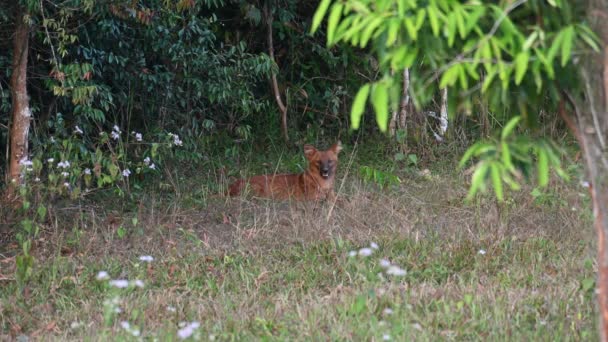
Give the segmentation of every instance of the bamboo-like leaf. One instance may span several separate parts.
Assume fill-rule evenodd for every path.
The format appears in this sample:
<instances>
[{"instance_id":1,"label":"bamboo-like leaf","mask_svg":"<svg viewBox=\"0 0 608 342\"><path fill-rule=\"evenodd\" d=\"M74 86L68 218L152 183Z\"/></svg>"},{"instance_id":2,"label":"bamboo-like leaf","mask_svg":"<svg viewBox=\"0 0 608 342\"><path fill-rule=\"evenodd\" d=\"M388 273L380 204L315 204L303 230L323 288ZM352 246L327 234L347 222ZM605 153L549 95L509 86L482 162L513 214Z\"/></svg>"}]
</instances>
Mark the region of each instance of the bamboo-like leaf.
<instances>
[{"instance_id":1,"label":"bamboo-like leaf","mask_svg":"<svg viewBox=\"0 0 608 342\"><path fill-rule=\"evenodd\" d=\"M561 48L561 63L562 67L566 65L571 56L572 52L572 48L575 36L575 32L573 26L568 26L564 31L564 36Z\"/></svg>"},{"instance_id":2,"label":"bamboo-like leaf","mask_svg":"<svg viewBox=\"0 0 608 342\"><path fill-rule=\"evenodd\" d=\"M539 34L538 31L535 31L531 33L525 41L522 48L524 49L522 50L529 50L532 46L538 37Z\"/></svg>"},{"instance_id":3,"label":"bamboo-like leaf","mask_svg":"<svg viewBox=\"0 0 608 342\"><path fill-rule=\"evenodd\" d=\"M523 79L523 78L528 67L529 58L530 56L528 52L526 51L521 51L516 57L514 61L515 67L515 82L518 86L519 85Z\"/></svg>"},{"instance_id":4,"label":"bamboo-like leaf","mask_svg":"<svg viewBox=\"0 0 608 342\"><path fill-rule=\"evenodd\" d=\"M373 33L378 27L385 19L381 17L374 17L370 22L364 30L361 36L361 38L359 46L362 48L366 46Z\"/></svg>"},{"instance_id":5,"label":"bamboo-like leaf","mask_svg":"<svg viewBox=\"0 0 608 342\"><path fill-rule=\"evenodd\" d=\"M515 169L512 160L509 146L505 141L501 142L502 162L505 167L508 171L513 172Z\"/></svg>"},{"instance_id":6,"label":"bamboo-like leaf","mask_svg":"<svg viewBox=\"0 0 608 342\"><path fill-rule=\"evenodd\" d=\"M354 129L358 129L360 125L361 118L363 114L365 109L365 105L367 100L370 88L370 84L366 84L360 88L355 97L351 110L351 124Z\"/></svg>"},{"instance_id":7,"label":"bamboo-like leaf","mask_svg":"<svg viewBox=\"0 0 608 342\"><path fill-rule=\"evenodd\" d=\"M485 179L487 175L489 164L486 162L482 162L477 165L477 167L472 176L471 182L471 186L468 193L467 198L468 200L472 199L477 192L481 189L485 189Z\"/></svg>"},{"instance_id":8,"label":"bamboo-like leaf","mask_svg":"<svg viewBox=\"0 0 608 342\"><path fill-rule=\"evenodd\" d=\"M546 56L546 60L545 64L548 63L552 63L563 43L565 29L564 31L563 29L558 32L553 41L548 51ZM543 57L545 57L544 54Z\"/></svg>"},{"instance_id":9,"label":"bamboo-like leaf","mask_svg":"<svg viewBox=\"0 0 608 342\"><path fill-rule=\"evenodd\" d=\"M578 34L594 51L599 52L600 48L598 44L599 43L599 39L596 34L592 31L591 31L587 25L583 24L580 24L576 26L578 30Z\"/></svg>"},{"instance_id":10,"label":"bamboo-like leaf","mask_svg":"<svg viewBox=\"0 0 608 342\"><path fill-rule=\"evenodd\" d=\"M426 12L424 8L417 11L415 27L417 31L420 30L420 29L424 23L426 15Z\"/></svg>"},{"instance_id":11,"label":"bamboo-like leaf","mask_svg":"<svg viewBox=\"0 0 608 342\"><path fill-rule=\"evenodd\" d=\"M311 28L311 33L313 33L317 30L325 15L331 3L331 0L322 0L319 5L313 17Z\"/></svg>"},{"instance_id":12,"label":"bamboo-like leaf","mask_svg":"<svg viewBox=\"0 0 608 342\"><path fill-rule=\"evenodd\" d=\"M461 65L459 64L454 64L449 68L445 71L441 78L439 88L441 89L454 85L457 80L461 72Z\"/></svg>"},{"instance_id":13,"label":"bamboo-like leaf","mask_svg":"<svg viewBox=\"0 0 608 342\"><path fill-rule=\"evenodd\" d=\"M375 110L376 114L376 120L381 132L386 132L388 125L388 91L387 86L383 83L376 83L372 91L371 98L372 104Z\"/></svg>"},{"instance_id":14,"label":"bamboo-like leaf","mask_svg":"<svg viewBox=\"0 0 608 342\"><path fill-rule=\"evenodd\" d=\"M395 42L398 36L399 31L401 26L400 21L399 19L391 19L388 24L388 30L386 42L386 46L392 46Z\"/></svg>"},{"instance_id":15,"label":"bamboo-like leaf","mask_svg":"<svg viewBox=\"0 0 608 342\"><path fill-rule=\"evenodd\" d=\"M492 183L497 199L501 202L504 200L503 187L501 175L500 165L496 163L492 163L490 168L491 174Z\"/></svg>"},{"instance_id":16,"label":"bamboo-like leaf","mask_svg":"<svg viewBox=\"0 0 608 342\"><path fill-rule=\"evenodd\" d=\"M327 46L332 46L335 42L335 37L336 29L340 19L344 5L338 2L333 5L328 19L327 34Z\"/></svg>"},{"instance_id":17,"label":"bamboo-like leaf","mask_svg":"<svg viewBox=\"0 0 608 342\"><path fill-rule=\"evenodd\" d=\"M521 116L515 116L506 124L502 130L501 135L501 139L504 141L513 131L521 120Z\"/></svg>"},{"instance_id":18,"label":"bamboo-like leaf","mask_svg":"<svg viewBox=\"0 0 608 342\"><path fill-rule=\"evenodd\" d=\"M417 40L417 35L418 31L415 26L415 24L411 18L409 17L404 17L403 21L408 34L413 41Z\"/></svg>"},{"instance_id":19,"label":"bamboo-like leaf","mask_svg":"<svg viewBox=\"0 0 608 342\"><path fill-rule=\"evenodd\" d=\"M542 148L537 148L538 159L537 163L538 173L538 181L540 186L543 187L547 185L549 178L549 174L548 157L545 150Z\"/></svg>"},{"instance_id":20,"label":"bamboo-like leaf","mask_svg":"<svg viewBox=\"0 0 608 342\"><path fill-rule=\"evenodd\" d=\"M431 5L427 7L427 11L432 32L436 38L439 34L440 30L439 23L439 11L437 7L435 6L433 2L431 2Z\"/></svg>"}]
</instances>

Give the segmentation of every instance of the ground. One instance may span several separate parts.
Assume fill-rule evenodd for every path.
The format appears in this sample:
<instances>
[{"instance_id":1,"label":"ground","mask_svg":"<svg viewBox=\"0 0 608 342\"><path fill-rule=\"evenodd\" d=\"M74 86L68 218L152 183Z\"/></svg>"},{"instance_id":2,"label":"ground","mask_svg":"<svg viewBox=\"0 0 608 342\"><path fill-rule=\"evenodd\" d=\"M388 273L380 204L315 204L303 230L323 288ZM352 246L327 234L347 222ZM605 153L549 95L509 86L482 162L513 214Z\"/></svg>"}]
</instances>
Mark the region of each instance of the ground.
<instances>
[{"instance_id":1,"label":"ground","mask_svg":"<svg viewBox=\"0 0 608 342\"><path fill-rule=\"evenodd\" d=\"M336 185L339 196L337 205L270 201L248 197L225 198L193 179L177 186L181 191L142 193L136 204L110 206L92 202L56 205L32 252L37 260L31 278L21 291L14 275L14 243L0 249L0 340L13 340L23 335L35 340L133 340L140 339L177 340L180 335L202 340L464 340L594 340L598 339L594 290L595 271L594 242L588 196L576 179L569 182L554 179L547 190L526 186L500 205L488 194L466 203L467 177L450 162L421 173L422 167L396 172L402 182L383 188L373 182L365 183L358 171L359 165L343 162ZM113 287L100 271L108 272L108 278L130 280L128 288ZM395 267L388 273L387 262Z\"/></svg>"}]
</instances>

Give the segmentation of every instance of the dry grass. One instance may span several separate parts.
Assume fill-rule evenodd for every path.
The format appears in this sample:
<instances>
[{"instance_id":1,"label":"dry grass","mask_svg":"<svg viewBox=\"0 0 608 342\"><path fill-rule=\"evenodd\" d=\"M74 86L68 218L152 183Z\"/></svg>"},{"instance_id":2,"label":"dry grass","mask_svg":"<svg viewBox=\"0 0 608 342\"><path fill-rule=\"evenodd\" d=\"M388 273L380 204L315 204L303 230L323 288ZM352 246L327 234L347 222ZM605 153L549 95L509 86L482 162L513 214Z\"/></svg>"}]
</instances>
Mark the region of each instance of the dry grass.
<instances>
[{"instance_id":1,"label":"dry grass","mask_svg":"<svg viewBox=\"0 0 608 342\"><path fill-rule=\"evenodd\" d=\"M0 261L0 273L10 279L1 281L0 337L11 340L22 334L35 339L79 340L134 339L118 325L124 319L139 327L146 338L174 339L180 321L200 321L200 339L241 340L259 339L282 340L381 340L386 333L396 340L486 339L585 339L597 337L593 294L581 284L593 276L593 240L586 197L576 186L555 182L550 189L533 199L529 189L514 194L512 199L500 206L488 197L479 197L475 203L463 204L467 189L460 177L446 171L426 177L405 176L401 185L384 191L364 183L352 174L345 181L336 207L331 211L327 204L275 202L269 200L205 195L206 205L188 205L192 191L175 191L181 195L147 194L133 207L90 206L55 207L49 221L34 250L38 263L33 278L20 297L12 275L14 263ZM146 279L146 289L115 290L94 279L99 270L107 270L113 278ZM383 277L376 261L382 256L409 270L404 278ZM373 240L382 247L370 258L348 258L347 251L368 245ZM103 300L120 294L122 313L104 316ZM155 261L149 265L136 260L139 255L154 255ZM10 247L1 252L7 258L13 253ZM385 307L395 310L391 316L383 314Z\"/></svg>"}]
</instances>

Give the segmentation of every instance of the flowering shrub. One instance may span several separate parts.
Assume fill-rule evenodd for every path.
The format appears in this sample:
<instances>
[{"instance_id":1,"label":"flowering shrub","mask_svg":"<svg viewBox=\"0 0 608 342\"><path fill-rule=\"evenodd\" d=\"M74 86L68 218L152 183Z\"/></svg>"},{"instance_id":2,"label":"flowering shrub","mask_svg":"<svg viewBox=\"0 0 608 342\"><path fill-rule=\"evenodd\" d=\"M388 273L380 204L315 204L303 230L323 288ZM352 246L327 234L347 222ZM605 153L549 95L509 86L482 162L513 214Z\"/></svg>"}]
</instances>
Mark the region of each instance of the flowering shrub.
<instances>
[{"instance_id":1,"label":"flowering shrub","mask_svg":"<svg viewBox=\"0 0 608 342\"><path fill-rule=\"evenodd\" d=\"M113 188L122 197L129 189L130 180L136 175L141 179L148 175L158 174L163 157L172 151L172 148L182 146L183 142L177 134L171 133L159 134L155 142L146 142L142 134L134 131L129 134L123 133L119 126L114 125L109 133L102 130L98 135L86 134L84 129L76 125L71 134L63 134L63 137L52 137L41 143L31 159L25 158L20 161L22 168L22 185L19 189L21 204L20 212L23 216L16 238L22 248L22 254L17 257L17 278L22 288L30 277L35 259L30 253L32 242L40 230L39 222L45 222L47 211L46 204L51 197L63 196L75 199L91 193L94 188Z\"/></svg>"}]
</instances>

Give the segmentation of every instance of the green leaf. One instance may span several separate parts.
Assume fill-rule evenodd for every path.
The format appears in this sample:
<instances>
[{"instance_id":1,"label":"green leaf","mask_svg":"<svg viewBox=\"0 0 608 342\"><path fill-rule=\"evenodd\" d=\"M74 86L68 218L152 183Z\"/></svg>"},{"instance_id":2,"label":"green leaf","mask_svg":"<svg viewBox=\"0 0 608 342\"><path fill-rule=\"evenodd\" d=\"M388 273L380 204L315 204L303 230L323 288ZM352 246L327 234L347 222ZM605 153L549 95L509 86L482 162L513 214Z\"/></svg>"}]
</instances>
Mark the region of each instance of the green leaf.
<instances>
[{"instance_id":1,"label":"green leaf","mask_svg":"<svg viewBox=\"0 0 608 342\"><path fill-rule=\"evenodd\" d=\"M452 12L447 18L447 25L448 43L448 47L452 47L455 41L456 33L457 33L456 24L456 19L454 13Z\"/></svg>"},{"instance_id":2,"label":"green leaf","mask_svg":"<svg viewBox=\"0 0 608 342\"><path fill-rule=\"evenodd\" d=\"M375 110L376 114L376 120L381 132L386 132L388 125L388 118L389 114L388 105L388 91L387 86L383 83L376 83L372 91L371 98L372 104Z\"/></svg>"},{"instance_id":3,"label":"green leaf","mask_svg":"<svg viewBox=\"0 0 608 342\"><path fill-rule=\"evenodd\" d=\"M377 17L373 19L372 19L368 25L367 25L362 34L359 46L362 48L366 46L374 31L385 19L381 17Z\"/></svg>"},{"instance_id":4,"label":"green leaf","mask_svg":"<svg viewBox=\"0 0 608 342\"><path fill-rule=\"evenodd\" d=\"M322 0L317 9L313 17L311 28L311 33L313 33L317 30L331 3L331 0Z\"/></svg>"},{"instance_id":5,"label":"green leaf","mask_svg":"<svg viewBox=\"0 0 608 342\"><path fill-rule=\"evenodd\" d=\"M505 141L501 142L502 162L505 167L508 171L513 172L515 169L512 160L509 146Z\"/></svg>"},{"instance_id":6,"label":"green leaf","mask_svg":"<svg viewBox=\"0 0 608 342\"><path fill-rule=\"evenodd\" d=\"M503 192L503 188L500 169L500 165L496 163L492 163L490 168L491 172L491 177L494 190L498 201L502 202L504 199Z\"/></svg>"},{"instance_id":7,"label":"green leaf","mask_svg":"<svg viewBox=\"0 0 608 342\"><path fill-rule=\"evenodd\" d=\"M467 14L460 5L456 5L453 13L455 17L457 27L459 35L460 35L461 39L465 39L466 37L466 31L465 20L467 20ZM457 1L456 4L458 4Z\"/></svg>"},{"instance_id":8,"label":"green leaf","mask_svg":"<svg viewBox=\"0 0 608 342\"><path fill-rule=\"evenodd\" d=\"M328 47L335 43L335 37L336 29L340 19L342 12L344 6L340 3L335 3L332 7L331 12L328 19L327 36L327 45Z\"/></svg>"},{"instance_id":9,"label":"green leaf","mask_svg":"<svg viewBox=\"0 0 608 342\"><path fill-rule=\"evenodd\" d=\"M388 24L388 32L386 42L386 46L392 46L395 42L397 38L399 32L400 26L400 20L396 19L391 19Z\"/></svg>"},{"instance_id":10,"label":"green leaf","mask_svg":"<svg viewBox=\"0 0 608 342\"><path fill-rule=\"evenodd\" d=\"M453 86L458 79L461 72L461 65L459 64L454 64L449 68L445 71L441 78L439 86L440 89L446 88L448 86Z\"/></svg>"},{"instance_id":11,"label":"green leaf","mask_svg":"<svg viewBox=\"0 0 608 342\"><path fill-rule=\"evenodd\" d=\"M435 5L431 1L431 5L427 7L427 11L432 32L435 37L436 37L440 34L439 27L439 11Z\"/></svg>"},{"instance_id":12,"label":"green leaf","mask_svg":"<svg viewBox=\"0 0 608 342\"><path fill-rule=\"evenodd\" d=\"M370 84L366 84L360 88L355 97L351 110L351 124L354 129L358 129L360 125L361 118L364 112L365 108L365 103L366 103L370 88Z\"/></svg>"},{"instance_id":13,"label":"green leaf","mask_svg":"<svg viewBox=\"0 0 608 342\"><path fill-rule=\"evenodd\" d=\"M547 53L546 58L545 64L550 63L548 64L552 63L560 48L563 43L565 30L560 30L555 37ZM543 57L545 57L544 54Z\"/></svg>"},{"instance_id":14,"label":"green leaf","mask_svg":"<svg viewBox=\"0 0 608 342\"><path fill-rule=\"evenodd\" d=\"M548 184L549 176L548 157L546 152L543 148L539 148L538 150L537 148L538 159L537 164L538 162L537 168L538 166L538 181L540 186L543 187L547 185Z\"/></svg>"},{"instance_id":15,"label":"green leaf","mask_svg":"<svg viewBox=\"0 0 608 342\"><path fill-rule=\"evenodd\" d=\"M485 179L487 175L489 164L486 162L482 162L478 164L476 169L472 176L471 185L467 198L468 200L472 199L477 192L481 189L485 189Z\"/></svg>"},{"instance_id":16,"label":"green leaf","mask_svg":"<svg viewBox=\"0 0 608 342\"><path fill-rule=\"evenodd\" d=\"M522 48L524 49L522 50L529 50L532 46L538 37L539 34L538 31L534 31L528 37L524 43Z\"/></svg>"},{"instance_id":17,"label":"green leaf","mask_svg":"<svg viewBox=\"0 0 608 342\"><path fill-rule=\"evenodd\" d=\"M409 17L404 17L403 21L408 34L413 41L417 40L417 35L418 31L415 26L415 24L411 18Z\"/></svg>"},{"instance_id":18,"label":"green leaf","mask_svg":"<svg viewBox=\"0 0 608 342\"><path fill-rule=\"evenodd\" d=\"M594 51L599 52L600 48L598 44L599 40L597 36L594 32L590 30L588 26L584 24L578 24L577 27L578 34Z\"/></svg>"},{"instance_id":19,"label":"green leaf","mask_svg":"<svg viewBox=\"0 0 608 342\"><path fill-rule=\"evenodd\" d=\"M566 65L571 56L572 52L572 48L574 40L575 32L573 26L567 26L569 27L564 30L564 36L561 51L562 56L561 57L561 63L562 67Z\"/></svg>"},{"instance_id":20,"label":"green leaf","mask_svg":"<svg viewBox=\"0 0 608 342\"><path fill-rule=\"evenodd\" d=\"M521 116L515 116L506 124L502 130L501 135L501 139L504 141L512 132L517 126L517 125L521 120Z\"/></svg>"},{"instance_id":21,"label":"green leaf","mask_svg":"<svg viewBox=\"0 0 608 342\"><path fill-rule=\"evenodd\" d=\"M526 51L521 51L516 57L514 61L515 67L515 81L516 85L519 85L523 79L523 78L528 67L529 58L530 56L528 52Z\"/></svg>"},{"instance_id":22,"label":"green leaf","mask_svg":"<svg viewBox=\"0 0 608 342\"><path fill-rule=\"evenodd\" d=\"M416 21L415 26L416 30L420 30L420 29L424 23L424 20L426 16L426 12L425 9L419 9L416 16Z\"/></svg>"}]
</instances>

